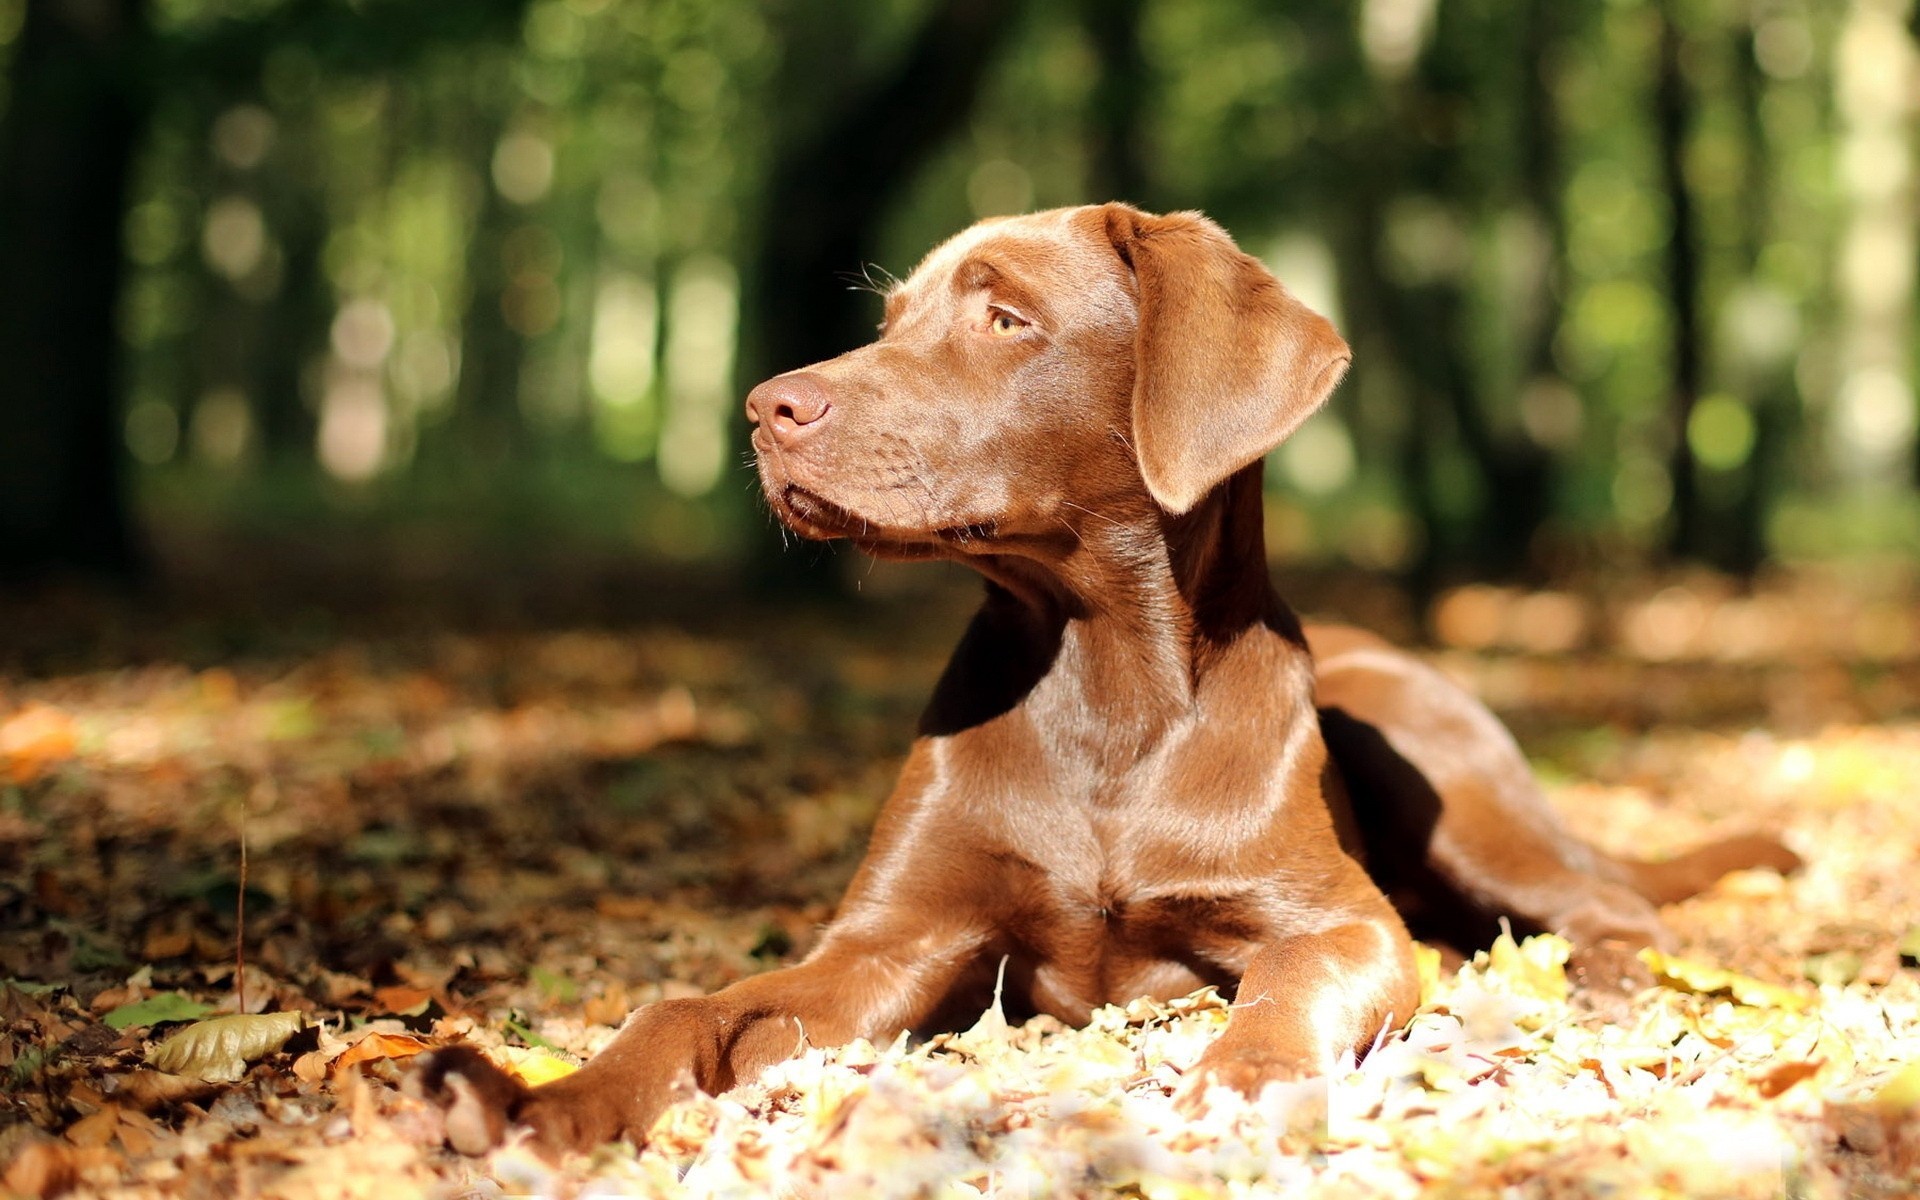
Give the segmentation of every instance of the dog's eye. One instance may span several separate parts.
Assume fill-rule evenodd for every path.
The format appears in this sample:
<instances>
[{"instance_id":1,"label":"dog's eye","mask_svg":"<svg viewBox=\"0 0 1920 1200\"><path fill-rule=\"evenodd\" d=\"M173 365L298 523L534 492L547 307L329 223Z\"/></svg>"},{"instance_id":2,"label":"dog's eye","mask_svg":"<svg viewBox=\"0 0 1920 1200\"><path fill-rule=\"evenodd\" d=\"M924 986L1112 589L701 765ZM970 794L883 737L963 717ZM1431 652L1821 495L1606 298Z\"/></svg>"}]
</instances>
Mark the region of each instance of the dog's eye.
<instances>
[{"instance_id":1,"label":"dog's eye","mask_svg":"<svg viewBox=\"0 0 1920 1200\"><path fill-rule=\"evenodd\" d=\"M995 337L1010 337L1018 335L1028 327L1028 322L1008 311L993 307L989 312L989 332Z\"/></svg>"}]
</instances>

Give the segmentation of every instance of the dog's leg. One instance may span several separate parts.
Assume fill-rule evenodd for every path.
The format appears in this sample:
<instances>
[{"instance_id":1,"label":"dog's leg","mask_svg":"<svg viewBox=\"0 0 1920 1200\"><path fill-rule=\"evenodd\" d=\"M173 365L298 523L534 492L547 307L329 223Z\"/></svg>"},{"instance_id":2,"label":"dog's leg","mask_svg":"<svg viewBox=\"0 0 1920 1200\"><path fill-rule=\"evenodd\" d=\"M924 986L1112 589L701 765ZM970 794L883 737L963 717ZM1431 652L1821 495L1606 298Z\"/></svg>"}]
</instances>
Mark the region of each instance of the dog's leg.
<instances>
[{"instance_id":1,"label":"dog's leg","mask_svg":"<svg viewBox=\"0 0 1920 1200\"><path fill-rule=\"evenodd\" d=\"M1207 1088L1221 1084L1255 1096L1266 1083L1322 1074L1347 1050L1363 1050L1386 1028L1410 1020L1419 1002L1418 972L1409 935L1383 898L1344 924L1270 943L1258 953L1239 985L1227 1029L1197 1062L1181 1101L1190 1108L1202 1101Z\"/></svg>"},{"instance_id":2,"label":"dog's leg","mask_svg":"<svg viewBox=\"0 0 1920 1200\"><path fill-rule=\"evenodd\" d=\"M863 921L858 934L829 935L804 963L741 981L708 997L660 1002L635 1011L613 1042L574 1075L531 1089L500 1072L474 1048L457 1046L422 1056L408 1082L408 1092L444 1109L448 1143L463 1153L482 1154L524 1126L538 1149L551 1157L619 1139L641 1142L656 1117L679 1092L691 1086L715 1095L809 1046L834 1046L862 1037L884 1040L928 1017L975 955L979 939L964 932L907 927L899 920L886 927Z\"/></svg>"},{"instance_id":3,"label":"dog's leg","mask_svg":"<svg viewBox=\"0 0 1920 1200\"><path fill-rule=\"evenodd\" d=\"M1628 993L1651 980L1635 952L1671 940L1654 905L1695 893L1731 869L1756 865L1791 871L1799 860L1775 839L1754 834L1716 842L1666 863L1645 863L1606 855L1577 838L1553 810L1514 737L1485 705L1436 670L1362 632L1318 625L1308 631L1318 657L1317 701L1325 710L1322 725L1362 825L1391 832L1398 844L1386 849L1415 858L1448 892L1424 898L1430 903L1511 918L1517 927L1559 932L1574 944L1573 975L1588 987Z\"/></svg>"}]
</instances>

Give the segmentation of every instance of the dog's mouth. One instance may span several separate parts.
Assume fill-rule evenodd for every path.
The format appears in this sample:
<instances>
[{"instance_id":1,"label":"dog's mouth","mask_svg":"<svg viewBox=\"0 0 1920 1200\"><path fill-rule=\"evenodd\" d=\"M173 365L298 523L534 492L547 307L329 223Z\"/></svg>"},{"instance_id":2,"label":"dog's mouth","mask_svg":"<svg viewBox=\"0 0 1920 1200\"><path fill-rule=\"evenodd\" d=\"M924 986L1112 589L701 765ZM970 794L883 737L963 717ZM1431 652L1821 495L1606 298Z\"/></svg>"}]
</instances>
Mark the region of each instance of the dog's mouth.
<instances>
[{"instance_id":1,"label":"dog's mouth","mask_svg":"<svg viewBox=\"0 0 1920 1200\"><path fill-rule=\"evenodd\" d=\"M768 490L768 496L777 516L788 526L804 536L818 540L860 536L868 531L870 524L849 509L795 484L788 483Z\"/></svg>"},{"instance_id":2,"label":"dog's mouth","mask_svg":"<svg viewBox=\"0 0 1920 1200\"><path fill-rule=\"evenodd\" d=\"M848 539L864 551L883 557L925 558L935 556L948 548L971 550L990 543L1000 535L996 521L962 523L924 531L878 523L799 485L788 482L766 490L775 514L790 528L805 537L816 540Z\"/></svg>"}]
</instances>

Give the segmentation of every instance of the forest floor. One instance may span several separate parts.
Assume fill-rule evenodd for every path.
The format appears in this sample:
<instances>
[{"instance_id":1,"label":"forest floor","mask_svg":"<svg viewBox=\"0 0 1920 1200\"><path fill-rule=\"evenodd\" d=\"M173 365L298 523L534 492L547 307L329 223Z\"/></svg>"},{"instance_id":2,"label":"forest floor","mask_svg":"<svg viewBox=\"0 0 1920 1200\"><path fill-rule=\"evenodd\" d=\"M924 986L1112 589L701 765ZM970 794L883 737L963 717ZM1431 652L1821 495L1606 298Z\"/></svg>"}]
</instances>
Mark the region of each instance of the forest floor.
<instances>
[{"instance_id":1,"label":"forest floor","mask_svg":"<svg viewBox=\"0 0 1920 1200\"><path fill-rule=\"evenodd\" d=\"M1536 938L1430 980L1421 1014L1358 1065L1249 1104L1222 1094L1198 1120L1177 1114L1170 1091L1225 1015L1217 997L1101 1011L1087 1030L997 1021L928 1042L811 1053L722 1098L690 1098L667 1113L644 1152L610 1147L554 1170L513 1147L474 1161L441 1149L437 1119L398 1089L410 1057L434 1044L467 1039L530 1079L559 1074L603 1044L634 1005L708 991L804 952L848 876L972 591L944 586L843 612L730 604L655 587L631 616L617 602L501 608L382 594L348 605L158 603L47 596L0 610L0 891L0 1194L126 1197L608 1195L1914 1196L1920 1186L1920 631L1909 582L1865 589L1827 577L1783 580L1752 596L1699 580L1636 585L1594 604L1567 593L1454 592L1434 612L1440 664L1482 691L1516 727L1566 819L1605 847L1656 856L1729 828L1778 828L1809 863L1792 878L1748 871L1668 910L1678 954L1624 1011L1601 1012L1566 987L1557 940ZM1382 589L1328 584L1302 605L1411 624Z\"/></svg>"}]
</instances>

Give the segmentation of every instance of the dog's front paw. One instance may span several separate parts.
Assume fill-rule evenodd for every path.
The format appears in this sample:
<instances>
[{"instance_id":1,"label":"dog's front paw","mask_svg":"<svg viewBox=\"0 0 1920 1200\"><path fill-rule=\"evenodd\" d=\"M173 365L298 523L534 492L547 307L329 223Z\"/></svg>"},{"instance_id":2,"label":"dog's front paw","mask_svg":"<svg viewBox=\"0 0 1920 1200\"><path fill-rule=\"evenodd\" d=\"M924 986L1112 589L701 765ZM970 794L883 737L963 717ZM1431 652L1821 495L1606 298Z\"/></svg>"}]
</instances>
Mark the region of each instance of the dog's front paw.
<instances>
[{"instance_id":1,"label":"dog's front paw","mask_svg":"<svg viewBox=\"0 0 1920 1200\"><path fill-rule=\"evenodd\" d=\"M1299 1057L1257 1045L1230 1047L1217 1043L1204 1053L1189 1073L1175 1099L1176 1107L1187 1116L1198 1115L1205 1108L1208 1092L1215 1087L1224 1087L1240 1093L1250 1099L1258 1099L1268 1084L1284 1084L1315 1076L1317 1072Z\"/></svg>"},{"instance_id":2,"label":"dog's front paw","mask_svg":"<svg viewBox=\"0 0 1920 1200\"><path fill-rule=\"evenodd\" d=\"M639 1142L642 1126L631 1123L633 1089L601 1075L591 1079L580 1073L537 1087L530 1087L504 1072L475 1047L456 1045L419 1055L403 1086L407 1094L437 1109L443 1117L446 1144L463 1155L482 1156L522 1132L530 1146L550 1161L626 1137Z\"/></svg>"},{"instance_id":3,"label":"dog's front paw","mask_svg":"<svg viewBox=\"0 0 1920 1200\"><path fill-rule=\"evenodd\" d=\"M481 1052L470 1046L456 1045L418 1055L402 1086L406 1094L440 1111L447 1144L460 1153L475 1156L486 1154L504 1141L517 1123L531 1090L493 1064Z\"/></svg>"}]
</instances>

